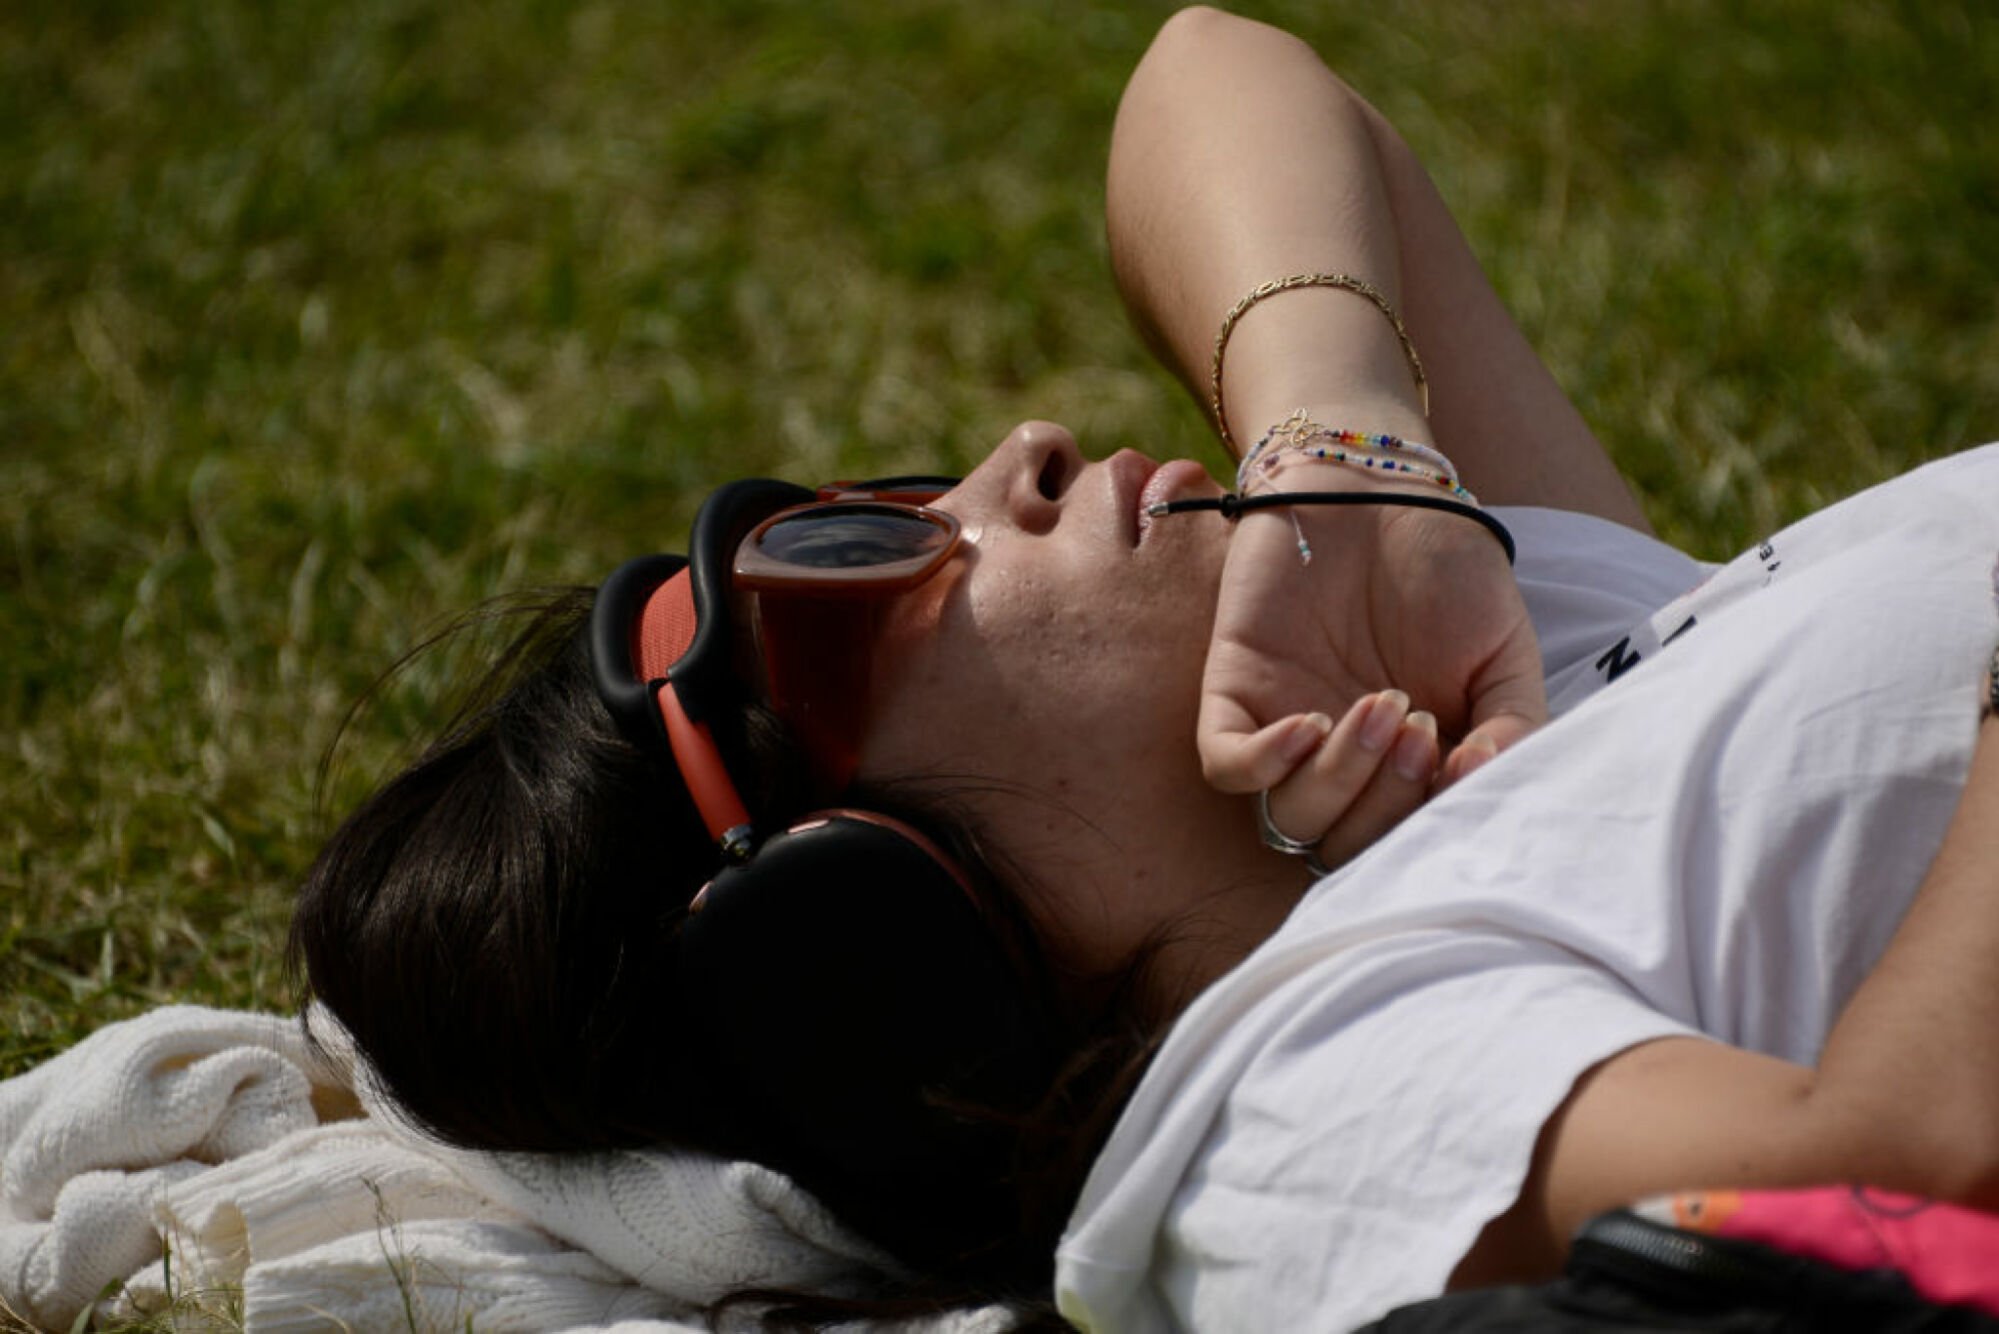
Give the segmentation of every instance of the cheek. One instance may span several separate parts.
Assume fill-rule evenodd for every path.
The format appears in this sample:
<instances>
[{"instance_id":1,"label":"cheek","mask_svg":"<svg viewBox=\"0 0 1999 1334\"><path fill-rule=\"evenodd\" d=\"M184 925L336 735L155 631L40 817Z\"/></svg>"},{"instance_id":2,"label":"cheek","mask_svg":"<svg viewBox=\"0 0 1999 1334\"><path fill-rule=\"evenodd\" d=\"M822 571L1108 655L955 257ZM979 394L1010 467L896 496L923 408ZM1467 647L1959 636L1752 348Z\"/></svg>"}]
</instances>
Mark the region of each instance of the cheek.
<instances>
[{"instance_id":1,"label":"cheek","mask_svg":"<svg viewBox=\"0 0 1999 1334\"><path fill-rule=\"evenodd\" d=\"M1200 676L1212 617L1212 597L1128 569L1109 579L1103 566L1051 560L986 563L941 600L897 609L882 640L875 721L863 750L862 773L874 779L940 777L994 847L1024 874L1025 903L1059 968L1086 975L1114 966L1178 907L1171 880L1181 850L1164 829L1194 834L1200 812L1187 807L1190 792L1209 802L1193 742ZM1167 866L1146 854L1166 846Z\"/></svg>"},{"instance_id":2,"label":"cheek","mask_svg":"<svg viewBox=\"0 0 1999 1334\"><path fill-rule=\"evenodd\" d=\"M1100 773L1119 756L1190 746L1211 616L1204 601L1162 596L1137 581L1106 580L1103 569L1088 564L989 560L942 596L917 597L893 610L879 642L870 746L863 759L907 773L938 768L1045 786L1055 796L1074 779Z\"/></svg>"},{"instance_id":3,"label":"cheek","mask_svg":"<svg viewBox=\"0 0 1999 1334\"><path fill-rule=\"evenodd\" d=\"M1133 729L1158 727L1165 717L1194 710L1198 697L1199 667L1206 645L1206 618L1177 615L1132 581L1108 578L1104 566L1077 559L995 568L993 578L972 580L961 605L960 646L971 647L953 665L969 679L980 679L1021 722L1037 718L1054 734L1047 741L1104 746L1121 742Z\"/></svg>"},{"instance_id":4,"label":"cheek","mask_svg":"<svg viewBox=\"0 0 1999 1334\"><path fill-rule=\"evenodd\" d=\"M1087 660L1086 638L1074 635L1049 611L1050 599L1029 579L996 588L962 589L946 600L898 610L879 639L872 689L871 726L863 757L872 770L879 773L940 771L1013 781L1048 764L1046 719L1072 707L1079 699L1078 665Z\"/></svg>"},{"instance_id":5,"label":"cheek","mask_svg":"<svg viewBox=\"0 0 1999 1334\"><path fill-rule=\"evenodd\" d=\"M980 658L990 662L1010 703L1048 705L1091 695L1096 681L1120 667L1111 631L1057 582L1024 574L974 591L964 610Z\"/></svg>"}]
</instances>

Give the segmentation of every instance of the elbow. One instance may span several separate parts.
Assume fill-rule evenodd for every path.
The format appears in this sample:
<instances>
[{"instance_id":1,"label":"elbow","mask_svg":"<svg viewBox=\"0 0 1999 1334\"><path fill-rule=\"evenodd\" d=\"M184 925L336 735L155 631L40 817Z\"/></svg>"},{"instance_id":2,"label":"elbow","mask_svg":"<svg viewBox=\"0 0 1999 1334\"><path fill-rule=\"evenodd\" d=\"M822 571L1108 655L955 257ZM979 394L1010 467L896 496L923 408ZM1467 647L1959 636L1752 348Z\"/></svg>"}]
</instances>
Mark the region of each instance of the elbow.
<instances>
[{"instance_id":1,"label":"elbow","mask_svg":"<svg viewBox=\"0 0 1999 1334\"><path fill-rule=\"evenodd\" d=\"M1247 22L1235 16L1206 6L1196 5L1178 10L1161 25L1140 61L1139 71L1174 70L1187 62L1202 60L1204 52L1212 53L1215 44L1230 28Z\"/></svg>"},{"instance_id":2,"label":"elbow","mask_svg":"<svg viewBox=\"0 0 1999 1334\"><path fill-rule=\"evenodd\" d=\"M1332 73L1309 43L1289 31L1201 4L1179 9L1162 24L1140 63L1140 69L1177 87L1188 81L1203 83L1222 71L1225 77L1262 80L1301 62L1330 77ZM1333 75L1335 85L1351 97L1351 90Z\"/></svg>"},{"instance_id":3,"label":"elbow","mask_svg":"<svg viewBox=\"0 0 1999 1334\"><path fill-rule=\"evenodd\" d=\"M1251 21L1210 6L1196 4L1179 9L1162 24L1152 44L1154 48L1171 47L1186 43L1198 45L1211 38L1218 31L1225 31L1228 27L1245 25Z\"/></svg>"},{"instance_id":4,"label":"elbow","mask_svg":"<svg viewBox=\"0 0 1999 1334\"><path fill-rule=\"evenodd\" d=\"M1211 62L1223 44L1234 42L1265 42L1273 40L1302 44L1295 36L1265 24L1205 5L1192 5L1176 11L1162 24L1146 52L1145 62L1155 64L1189 61Z\"/></svg>"}]
</instances>

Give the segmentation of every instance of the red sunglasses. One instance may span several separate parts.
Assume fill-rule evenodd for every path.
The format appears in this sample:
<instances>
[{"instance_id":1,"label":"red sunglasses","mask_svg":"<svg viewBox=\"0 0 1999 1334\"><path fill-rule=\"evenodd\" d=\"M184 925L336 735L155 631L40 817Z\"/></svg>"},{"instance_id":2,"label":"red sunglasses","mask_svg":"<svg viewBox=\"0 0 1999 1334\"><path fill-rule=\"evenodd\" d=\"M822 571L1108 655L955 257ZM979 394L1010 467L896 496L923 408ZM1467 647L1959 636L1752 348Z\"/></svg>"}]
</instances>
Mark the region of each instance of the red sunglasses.
<instances>
[{"instance_id":1,"label":"red sunglasses","mask_svg":"<svg viewBox=\"0 0 1999 1334\"><path fill-rule=\"evenodd\" d=\"M864 726L874 632L883 600L922 584L946 566L963 536L956 518L928 506L957 483L942 477L899 477L870 482L832 484L813 490L759 478L727 484L706 499L695 519L688 559L664 555L639 558L620 567L599 588L591 613L590 646L599 692L626 735L642 746L671 756L711 834L733 860L751 852L750 817L710 726L760 694L800 740L818 782L835 792L852 778ZM744 643L755 646L748 663L743 658Z\"/></svg>"}]
</instances>

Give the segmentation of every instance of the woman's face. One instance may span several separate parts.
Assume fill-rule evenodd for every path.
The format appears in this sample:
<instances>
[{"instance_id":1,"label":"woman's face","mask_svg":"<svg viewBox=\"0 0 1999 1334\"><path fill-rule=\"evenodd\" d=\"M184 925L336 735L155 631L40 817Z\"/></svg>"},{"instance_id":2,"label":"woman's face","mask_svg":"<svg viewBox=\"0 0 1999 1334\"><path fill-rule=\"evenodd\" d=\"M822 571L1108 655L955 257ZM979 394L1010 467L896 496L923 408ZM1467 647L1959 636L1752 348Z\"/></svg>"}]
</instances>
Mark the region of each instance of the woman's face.
<instances>
[{"instance_id":1,"label":"woman's face","mask_svg":"<svg viewBox=\"0 0 1999 1334\"><path fill-rule=\"evenodd\" d=\"M1048 422L1018 426L988 459L935 507L958 515L967 537L951 568L890 608L876 658L870 723L860 758L863 778L937 778L970 806L983 834L1027 877L1027 905L1058 964L1088 974L1116 967L1162 925L1179 924L1195 936L1233 935L1240 917L1260 939L1296 898L1295 875L1286 902L1253 907L1270 894L1242 887L1242 854L1256 851L1254 828L1241 798L1222 798L1203 783L1194 743L1199 686L1230 527L1212 512L1146 519L1145 504L1220 491L1199 465L1182 459L1159 467L1132 450L1086 464L1069 432Z\"/></svg>"}]
</instances>

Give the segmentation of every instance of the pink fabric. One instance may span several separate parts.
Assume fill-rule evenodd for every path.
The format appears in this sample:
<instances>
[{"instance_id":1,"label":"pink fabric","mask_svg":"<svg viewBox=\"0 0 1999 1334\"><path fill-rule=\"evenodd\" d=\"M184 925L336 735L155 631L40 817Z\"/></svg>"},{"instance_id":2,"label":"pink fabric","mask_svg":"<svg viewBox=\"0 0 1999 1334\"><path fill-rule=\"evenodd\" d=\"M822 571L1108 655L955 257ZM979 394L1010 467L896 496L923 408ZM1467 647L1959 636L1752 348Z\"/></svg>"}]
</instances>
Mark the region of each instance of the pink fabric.
<instances>
[{"instance_id":1,"label":"pink fabric","mask_svg":"<svg viewBox=\"0 0 1999 1334\"><path fill-rule=\"evenodd\" d=\"M1790 1190L1716 1190L1683 1192L1651 1201L1640 1211L1689 1231L1756 1242L1851 1270L1891 1267L1903 1273L1916 1291L1932 1302L1970 1306L1999 1316L1999 1215L1894 1192L1860 1187L1836 1186Z\"/></svg>"}]
</instances>

